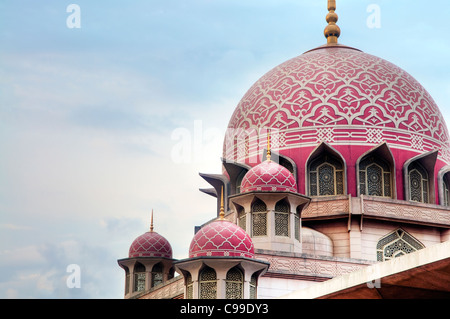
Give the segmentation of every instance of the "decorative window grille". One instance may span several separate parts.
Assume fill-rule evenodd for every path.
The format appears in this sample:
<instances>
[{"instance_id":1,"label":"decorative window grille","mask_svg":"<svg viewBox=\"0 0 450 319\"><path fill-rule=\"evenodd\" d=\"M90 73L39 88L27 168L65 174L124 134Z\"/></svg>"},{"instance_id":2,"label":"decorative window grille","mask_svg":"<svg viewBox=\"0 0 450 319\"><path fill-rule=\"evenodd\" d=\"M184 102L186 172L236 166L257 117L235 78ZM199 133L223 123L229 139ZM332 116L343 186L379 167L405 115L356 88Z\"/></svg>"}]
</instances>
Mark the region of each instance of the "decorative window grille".
<instances>
[{"instance_id":1,"label":"decorative window grille","mask_svg":"<svg viewBox=\"0 0 450 319\"><path fill-rule=\"evenodd\" d=\"M423 166L416 162L414 162L409 165L409 170L408 174L409 178L410 196L410 200L419 202L428 203L429 199L428 176L427 172Z\"/></svg>"},{"instance_id":2,"label":"decorative window grille","mask_svg":"<svg viewBox=\"0 0 450 319\"><path fill-rule=\"evenodd\" d=\"M289 213L290 209L289 204L286 200L282 200L278 202L277 202L275 206L275 235L278 236L282 236L289 237Z\"/></svg>"},{"instance_id":3,"label":"decorative window grille","mask_svg":"<svg viewBox=\"0 0 450 319\"><path fill-rule=\"evenodd\" d=\"M212 268L208 267L207 267L202 270L202 271L200 275L200 281L199 279L200 287L200 299L216 299L217 297L217 278L216 273Z\"/></svg>"},{"instance_id":4,"label":"decorative window grille","mask_svg":"<svg viewBox=\"0 0 450 319\"><path fill-rule=\"evenodd\" d=\"M344 194L344 174L342 162L333 156L326 154L312 161L309 167L309 186L310 196L329 196Z\"/></svg>"},{"instance_id":5,"label":"decorative window grille","mask_svg":"<svg viewBox=\"0 0 450 319\"><path fill-rule=\"evenodd\" d=\"M234 267L227 272L226 279L226 299L243 299L243 275L242 273L238 268Z\"/></svg>"},{"instance_id":6,"label":"decorative window grille","mask_svg":"<svg viewBox=\"0 0 450 319\"><path fill-rule=\"evenodd\" d=\"M297 212L294 216L294 235L296 240L300 241L300 214L297 208Z\"/></svg>"},{"instance_id":7,"label":"decorative window grille","mask_svg":"<svg viewBox=\"0 0 450 319\"><path fill-rule=\"evenodd\" d=\"M256 274L253 274L251 277L249 285L250 287L250 299L256 299L257 297L257 278Z\"/></svg>"},{"instance_id":8,"label":"decorative window grille","mask_svg":"<svg viewBox=\"0 0 450 319\"><path fill-rule=\"evenodd\" d=\"M158 264L154 265L152 271L152 275L151 273L152 278L151 287L153 287L163 283L163 271L162 266L159 262Z\"/></svg>"},{"instance_id":9,"label":"decorative window grille","mask_svg":"<svg viewBox=\"0 0 450 319\"><path fill-rule=\"evenodd\" d=\"M186 277L186 299L193 299L193 282L192 277L190 273L188 273Z\"/></svg>"},{"instance_id":10,"label":"decorative window grille","mask_svg":"<svg viewBox=\"0 0 450 319\"><path fill-rule=\"evenodd\" d=\"M289 237L289 214L287 213L280 213L276 212L275 215L275 235L278 236L282 236Z\"/></svg>"},{"instance_id":11,"label":"decorative window grille","mask_svg":"<svg viewBox=\"0 0 450 319\"><path fill-rule=\"evenodd\" d=\"M238 208L238 226L245 230L246 230L246 214L243 208Z\"/></svg>"},{"instance_id":12,"label":"decorative window grille","mask_svg":"<svg viewBox=\"0 0 450 319\"><path fill-rule=\"evenodd\" d=\"M380 158L373 156L368 156L363 159L360 163L359 167L360 179L360 194L364 195L386 197L392 197L391 176L391 170L389 164L385 161Z\"/></svg>"},{"instance_id":13,"label":"decorative window grille","mask_svg":"<svg viewBox=\"0 0 450 319\"><path fill-rule=\"evenodd\" d=\"M135 273L135 284L134 291L138 292L146 290L145 289L145 284L146 274L144 273Z\"/></svg>"},{"instance_id":14,"label":"decorative window grille","mask_svg":"<svg viewBox=\"0 0 450 319\"><path fill-rule=\"evenodd\" d=\"M241 191L241 184L244 177L247 172L247 170L243 170L238 176L236 179L236 192L238 195Z\"/></svg>"},{"instance_id":15,"label":"decorative window grille","mask_svg":"<svg viewBox=\"0 0 450 319\"><path fill-rule=\"evenodd\" d=\"M253 203L252 208L252 236L266 236L267 234L267 209L265 203L260 200L258 200Z\"/></svg>"},{"instance_id":16,"label":"decorative window grille","mask_svg":"<svg viewBox=\"0 0 450 319\"><path fill-rule=\"evenodd\" d=\"M405 231L401 229L397 229L397 230L381 238L377 244L377 261L384 261L404 255L424 248L424 245L422 244L411 235Z\"/></svg>"},{"instance_id":17,"label":"decorative window grille","mask_svg":"<svg viewBox=\"0 0 450 319\"><path fill-rule=\"evenodd\" d=\"M142 264L138 263L137 263L134 268L134 292L138 292L146 290L145 289L145 285L146 277L145 268Z\"/></svg>"},{"instance_id":18,"label":"decorative window grille","mask_svg":"<svg viewBox=\"0 0 450 319\"><path fill-rule=\"evenodd\" d=\"M444 176L442 185L443 195L443 201L442 205L446 206L450 206L449 195L449 185L448 180L447 178L448 174L447 172Z\"/></svg>"},{"instance_id":19,"label":"decorative window grille","mask_svg":"<svg viewBox=\"0 0 450 319\"><path fill-rule=\"evenodd\" d=\"M129 293L130 279L130 274L127 268L126 273L125 288L125 294L128 294Z\"/></svg>"}]
</instances>

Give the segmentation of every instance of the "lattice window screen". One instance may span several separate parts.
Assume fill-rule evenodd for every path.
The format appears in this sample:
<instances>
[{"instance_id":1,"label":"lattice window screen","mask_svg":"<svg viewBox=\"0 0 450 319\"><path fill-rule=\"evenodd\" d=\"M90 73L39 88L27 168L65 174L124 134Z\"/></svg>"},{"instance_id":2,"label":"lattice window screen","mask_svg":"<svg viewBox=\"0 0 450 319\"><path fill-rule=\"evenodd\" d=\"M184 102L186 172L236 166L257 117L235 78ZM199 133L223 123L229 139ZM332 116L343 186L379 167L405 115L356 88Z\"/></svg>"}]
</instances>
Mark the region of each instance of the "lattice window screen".
<instances>
[{"instance_id":1,"label":"lattice window screen","mask_svg":"<svg viewBox=\"0 0 450 319\"><path fill-rule=\"evenodd\" d=\"M216 299L217 297L217 278L216 273L212 268L206 267L207 268L203 269L200 275L200 299Z\"/></svg>"},{"instance_id":2,"label":"lattice window screen","mask_svg":"<svg viewBox=\"0 0 450 319\"><path fill-rule=\"evenodd\" d=\"M397 230L381 238L377 244L377 261L384 261L404 255L418 250L424 248L424 245L414 238L413 236L401 229L397 229Z\"/></svg>"},{"instance_id":3,"label":"lattice window screen","mask_svg":"<svg viewBox=\"0 0 450 319\"><path fill-rule=\"evenodd\" d=\"M226 299L242 299L243 297L243 277L242 273L239 269L235 268L231 268L227 273L226 278Z\"/></svg>"}]
</instances>

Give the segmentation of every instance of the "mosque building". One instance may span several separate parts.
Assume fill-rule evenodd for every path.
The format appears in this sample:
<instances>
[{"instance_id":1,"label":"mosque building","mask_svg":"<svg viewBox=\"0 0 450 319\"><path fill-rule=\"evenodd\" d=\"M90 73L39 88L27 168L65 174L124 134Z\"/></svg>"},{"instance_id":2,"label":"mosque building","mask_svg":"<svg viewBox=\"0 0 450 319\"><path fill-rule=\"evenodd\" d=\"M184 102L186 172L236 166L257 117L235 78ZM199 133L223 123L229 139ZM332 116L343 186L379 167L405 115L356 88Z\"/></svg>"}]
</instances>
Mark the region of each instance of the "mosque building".
<instances>
[{"instance_id":1,"label":"mosque building","mask_svg":"<svg viewBox=\"0 0 450 319\"><path fill-rule=\"evenodd\" d=\"M448 131L442 115L430 94L408 73L388 61L339 43L340 30L337 24L336 1L329 0L325 31L326 44L310 50L275 67L258 80L241 99L230 119L224 139L221 174L200 174L212 187L200 191L217 198L216 217L196 229L186 259L175 260L168 240L153 230L153 221L150 230L132 241L128 257L117 261L125 271L124 298L229 299L280 298L450 298L450 147Z\"/></svg>"}]
</instances>

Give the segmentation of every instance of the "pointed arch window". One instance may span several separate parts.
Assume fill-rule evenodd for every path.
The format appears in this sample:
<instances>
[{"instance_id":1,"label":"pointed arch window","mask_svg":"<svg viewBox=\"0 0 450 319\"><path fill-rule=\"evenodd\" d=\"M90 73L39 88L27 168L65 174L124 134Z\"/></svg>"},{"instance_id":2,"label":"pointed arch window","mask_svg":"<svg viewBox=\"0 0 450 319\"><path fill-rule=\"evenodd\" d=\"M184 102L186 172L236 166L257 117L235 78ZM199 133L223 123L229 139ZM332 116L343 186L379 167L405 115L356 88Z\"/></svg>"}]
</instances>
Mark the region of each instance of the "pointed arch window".
<instances>
[{"instance_id":1,"label":"pointed arch window","mask_svg":"<svg viewBox=\"0 0 450 319\"><path fill-rule=\"evenodd\" d=\"M250 299L257 299L257 276L255 272L251 277L250 282Z\"/></svg>"},{"instance_id":2,"label":"pointed arch window","mask_svg":"<svg viewBox=\"0 0 450 319\"><path fill-rule=\"evenodd\" d=\"M309 169L309 190L310 196L330 196L344 194L344 166L342 162L334 156L326 153L310 162Z\"/></svg>"},{"instance_id":3,"label":"pointed arch window","mask_svg":"<svg viewBox=\"0 0 450 319\"><path fill-rule=\"evenodd\" d=\"M239 205L236 205L237 207L238 222L238 226L245 230L246 230L246 215L245 211L243 207Z\"/></svg>"},{"instance_id":4,"label":"pointed arch window","mask_svg":"<svg viewBox=\"0 0 450 319\"><path fill-rule=\"evenodd\" d=\"M378 241L376 249L377 249L377 261L384 261L388 260L405 255L424 248L424 245L407 232L400 228L393 232L383 237Z\"/></svg>"},{"instance_id":5,"label":"pointed arch window","mask_svg":"<svg viewBox=\"0 0 450 319\"><path fill-rule=\"evenodd\" d=\"M234 267L228 271L226 277L226 299L243 299L243 277L244 279L242 272L236 267Z\"/></svg>"},{"instance_id":6,"label":"pointed arch window","mask_svg":"<svg viewBox=\"0 0 450 319\"><path fill-rule=\"evenodd\" d=\"M154 265L152 269L151 277L152 279L151 283L151 287L153 287L163 283L163 268L160 262L159 264Z\"/></svg>"},{"instance_id":7,"label":"pointed arch window","mask_svg":"<svg viewBox=\"0 0 450 319\"><path fill-rule=\"evenodd\" d=\"M360 193L360 194L364 195L375 196L388 197L392 197L392 181L391 170L389 164L381 158L371 155L362 159L359 165Z\"/></svg>"},{"instance_id":8,"label":"pointed arch window","mask_svg":"<svg viewBox=\"0 0 450 319\"><path fill-rule=\"evenodd\" d=\"M278 201L275 206L275 234L276 236L280 236L289 237L289 215L290 209L289 204L287 200L283 199L283 200Z\"/></svg>"},{"instance_id":9,"label":"pointed arch window","mask_svg":"<svg viewBox=\"0 0 450 319\"><path fill-rule=\"evenodd\" d=\"M251 210L252 212L252 236L266 236L267 234L267 209L266 204L262 201L258 199L252 204Z\"/></svg>"},{"instance_id":10,"label":"pointed arch window","mask_svg":"<svg viewBox=\"0 0 450 319\"><path fill-rule=\"evenodd\" d=\"M186 276L186 299L193 299L193 282L192 277L190 273L189 272Z\"/></svg>"},{"instance_id":11,"label":"pointed arch window","mask_svg":"<svg viewBox=\"0 0 450 319\"><path fill-rule=\"evenodd\" d=\"M200 276L199 284L200 282L200 299L216 299L217 297L217 276L215 270L209 267L205 267L201 272L199 278Z\"/></svg>"},{"instance_id":12,"label":"pointed arch window","mask_svg":"<svg viewBox=\"0 0 450 319\"><path fill-rule=\"evenodd\" d=\"M450 173L446 173L444 176L442 181L443 199L442 205L446 206L450 206L450 192L449 194L450 186L449 188Z\"/></svg>"},{"instance_id":13,"label":"pointed arch window","mask_svg":"<svg viewBox=\"0 0 450 319\"><path fill-rule=\"evenodd\" d=\"M133 291L136 292L144 291L145 289L146 275L145 270L145 266L140 263L136 263L134 267L134 284Z\"/></svg>"},{"instance_id":14,"label":"pointed arch window","mask_svg":"<svg viewBox=\"0 0 450 319\"><path fill-rule=\"evenodd\" d=\"M247 170L242 170L242 172L237 176L236 181L236 192L237 194L241 193L241 184L244 177L247 172Z\"/></svg>"},{"instance_id":15,"label":"pointed arch window","mask_svg":"<svg viewBox=\"0 0 450 319\"><path fill-rule=\"evenodd\" d=\"M419 202L428 203L429 201L429 193L428 174L425 168L418 162L414 162L409 165L408 176L409 180L409 184L410 200Z\"/></svg>"}]
</instances>

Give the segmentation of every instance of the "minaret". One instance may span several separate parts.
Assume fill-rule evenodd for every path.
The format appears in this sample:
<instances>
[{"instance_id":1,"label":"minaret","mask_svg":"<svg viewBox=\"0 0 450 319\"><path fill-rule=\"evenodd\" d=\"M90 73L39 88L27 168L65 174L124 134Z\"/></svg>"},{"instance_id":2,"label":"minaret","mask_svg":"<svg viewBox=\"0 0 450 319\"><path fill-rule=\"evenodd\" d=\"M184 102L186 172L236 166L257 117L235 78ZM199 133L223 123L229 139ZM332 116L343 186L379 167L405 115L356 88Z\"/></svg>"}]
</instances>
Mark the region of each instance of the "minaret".
<instances>
[{"instance_id":1,"label":"minaret","mask_svg":"<svg viewBox=\"0 0 450 319\"><path fill-rule=\"evenodd\" d=\"M324 31L324 34L327 39L327 45L334 45L338 44L338 39L340 35L340 28L335 24L338 20L338 16L335 12L336 8L336 1L334 0L328 0L328 10L329 12L326 17L326 22L327 20L328 24Z\"/></svg>"}]
</instances>

